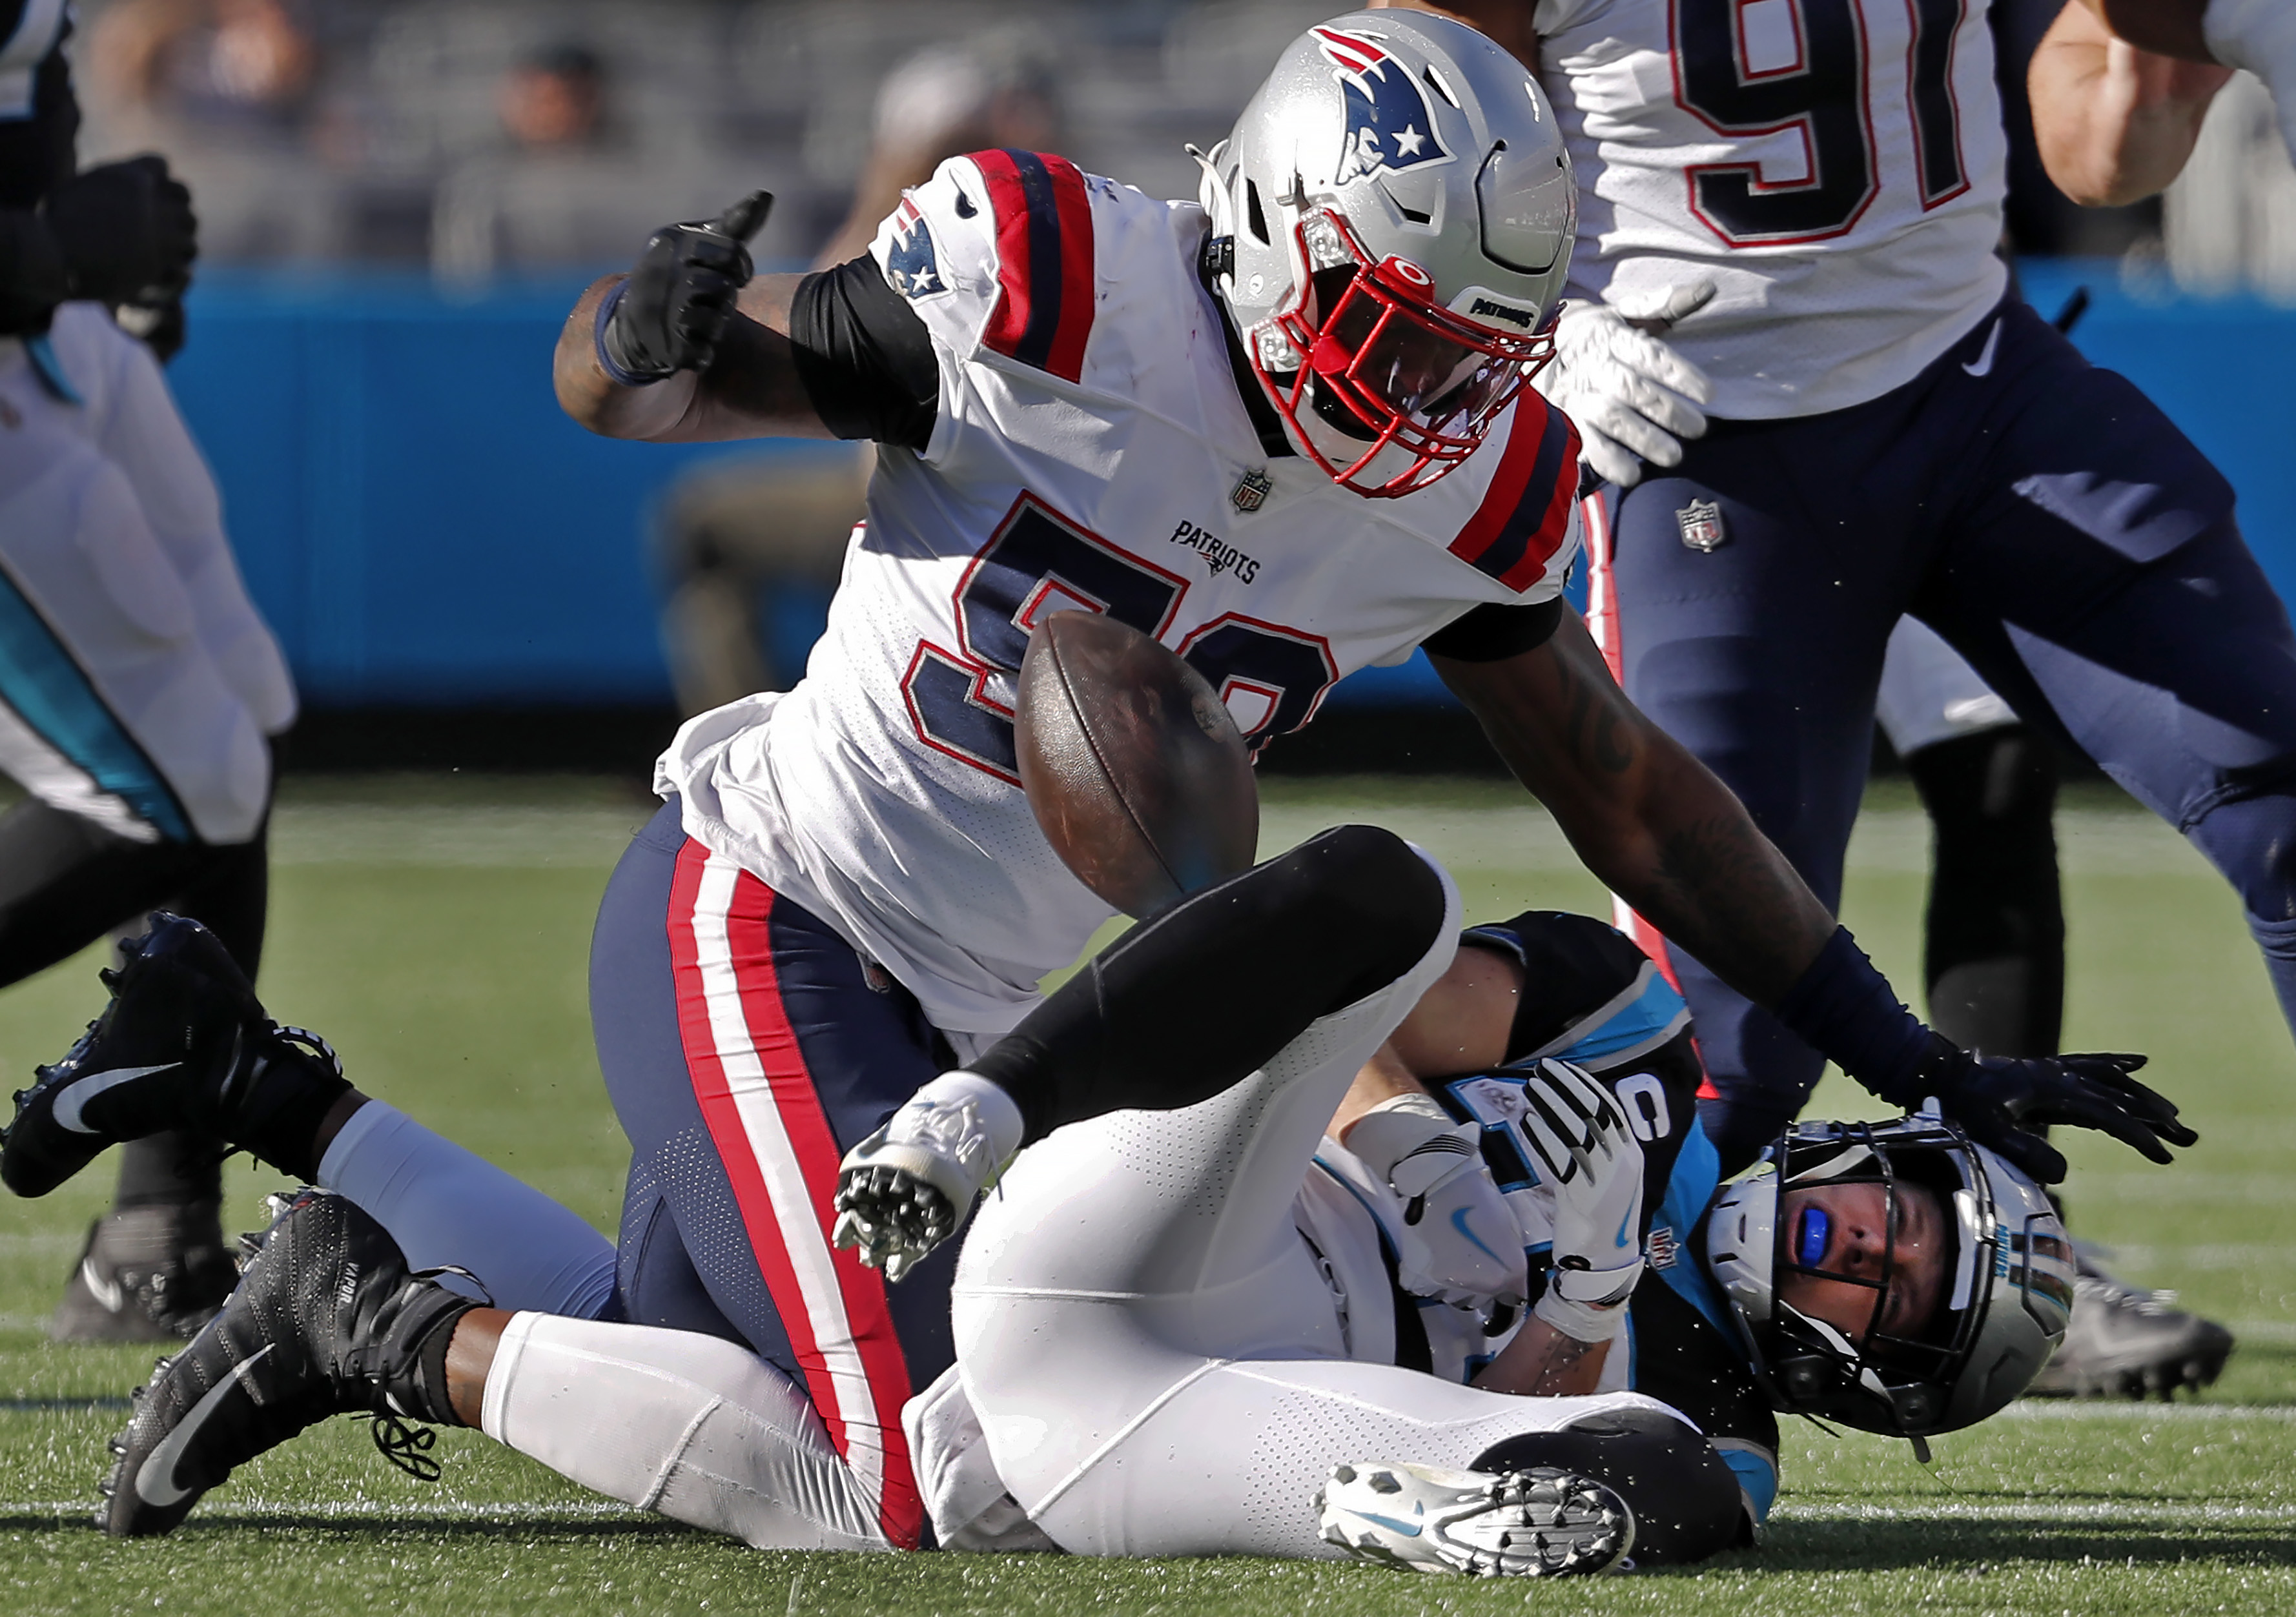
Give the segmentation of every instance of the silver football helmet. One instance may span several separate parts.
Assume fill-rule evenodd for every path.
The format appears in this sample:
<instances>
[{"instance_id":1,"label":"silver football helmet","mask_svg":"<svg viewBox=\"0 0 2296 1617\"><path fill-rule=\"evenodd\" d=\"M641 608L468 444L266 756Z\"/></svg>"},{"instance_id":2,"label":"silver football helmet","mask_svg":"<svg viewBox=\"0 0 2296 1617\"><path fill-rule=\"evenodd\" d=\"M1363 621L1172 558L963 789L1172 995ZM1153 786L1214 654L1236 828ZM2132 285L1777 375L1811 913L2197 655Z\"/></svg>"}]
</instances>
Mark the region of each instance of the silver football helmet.
<instances>
[{"instance_id":1,"label":"silver football helmet","mask_svg":"<svg viewBox=\"0 0 2296 1617\"><path fill-rule=\"evenodd\" d=\"M2045 1192L2024 1173L1942 1118L1924 1114L1883 1123L1803 1123L1789 1130L1751 1174L1724 1186L1708 1216L1703 1245L1708 1269L1723 1289L1759 1377L1781 1411L1815 1415L1867 1431L1915 1439L1962 1428L1992 1415L2026 1390L2062 1337L2072 1308L2075 1259L2071 1243ZM1879 1264L1851 1274L1829 1267L1826 1217L1807 1196L1780 1216L1782 1199L1826 1185L1879 1185L1887 1202L1889 1242ZM1941 1291L1927 1319L1887 1325L1884 1302L1908 1273L1899 1237L1909 1187L1935 1196L1950 1240ZM1873 1291L1874 1302L1863 1329L1851 1330L1803 1312L1780 1297L1781 1277L1791 1272Z\"/></svg>"},{"instance_id":2,"label":"silver football helmet","mask_svg":"<svg viewBox=\"0 0 2296 1617\"><path fill-rule=\"evenodd\" d=\"M1481 34L1450 19L1411 11L1356 12L1316 27L1288 48L1225 141L1204 155L1201 199L1211 220L1213 285L1233 315L1249 358L1299 446L1343 486L1368 496L1394 496L1427 486L1465 458L1553 353L1552 330L1576 232L1576 182L1551 107L1530 73Z\"/></svg>"}]
</instances>

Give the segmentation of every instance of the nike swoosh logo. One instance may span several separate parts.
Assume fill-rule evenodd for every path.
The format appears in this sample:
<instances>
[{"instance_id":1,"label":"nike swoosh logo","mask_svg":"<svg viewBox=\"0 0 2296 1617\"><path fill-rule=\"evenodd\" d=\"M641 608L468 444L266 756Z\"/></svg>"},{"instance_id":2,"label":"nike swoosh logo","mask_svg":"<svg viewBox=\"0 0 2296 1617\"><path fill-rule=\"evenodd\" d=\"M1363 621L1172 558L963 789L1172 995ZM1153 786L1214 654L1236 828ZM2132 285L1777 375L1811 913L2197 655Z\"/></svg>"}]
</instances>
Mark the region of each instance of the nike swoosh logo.
<instances>
[{"instance_id":1,"label":"nike swoosh logo","mask_svg":"<svg viewBox=\"0 0 2296 1617\"><path fill-rule=\"evenodd\" d=\"M125 1290L118 1282L101 1274L92 1259L84 1259L80 1266L80 1278L95 1301L108 1312L116 1313L122 1311L126 1300Z\"/></svg>"},{"instance_id":2,"label":"nike swoosh logo","mask_svg":"<svg viewBox=\"0 0 2296 1617\"><path fill-rule=\"evenodd\" d=\"M1965 363L1963 367L1966 373L1974 378L1982 378L1988 375L1992 368L2003 323L1997 317L1979 358L1972 363Z\"/></svg>"},{"instance_id":3,"label":"nike swoosh logo","mask_svg":"<svg viewBox=\"0 0 2296 1617\"><path fill-rule=\"evenodd\" d=\"M1389 1529L1396 1533L1407 1537L1420 1536L1423 1525L1417 1522L1406 1522L1398 1519L1365 1511L1357 1511L1356 1515L1361 1519Z\"/></svg>"},{"instance_id":4,"label":"nike swoosh logo","mask_svg":"<svg viewBox=\"0 0 2296 1617\"><path fill-rule=\"evenodd\" d=\"M57 1123L72 1131L93 1134L97 1131L83 1120L83 1109L89 1101L113 1087L142 1077L170 1070L181 1063L172 1062L160 1065L111 1070L76 1079L58 1093L51 1108Z\"/></svg>"},{"instance_id":5,"label":"nike swoosh logo","mask_svg":"<svg viewBox=\"0 0 2296 1617\"><path fill-rule=\"evenodd\" d=\"M1620 1249L1628 1248L1630 1240L1629 1230L1634 1221L1634 1214L1630 1211L1623 1219L1615 1237L1615 1245Z\"/></svg>"},{"instance_id":6,"label":"nike swoosh logo","mask_svg":"<svg viewBox=\"0 0 2296 1617\"><path fill-rule=\"evenodd\" d=\"M1490 1248L1470 1229L1467 1221L1470 1209L1464 1207L1455 1209L1450 1221L1458 1233L1474 1246L1496 1262L1504 1265L1507 1261Z\"/></svg>"},{"instance_id":7,"label":"nike swoosh logo","mask_svg":"<svg viewBox=\"0 0 2296 1617\"><path fill-rule=\"evenodd\" d=\"M179 1485L176 1473L183 1453L225 1399L276 1346L270 1343L237 1366L226 1379L209 1391L188 1414L148 1456L135 1479L136 1494L146 1505L164 1509L184 1500L193 1490Z\"/></svg>"}]
</instances>

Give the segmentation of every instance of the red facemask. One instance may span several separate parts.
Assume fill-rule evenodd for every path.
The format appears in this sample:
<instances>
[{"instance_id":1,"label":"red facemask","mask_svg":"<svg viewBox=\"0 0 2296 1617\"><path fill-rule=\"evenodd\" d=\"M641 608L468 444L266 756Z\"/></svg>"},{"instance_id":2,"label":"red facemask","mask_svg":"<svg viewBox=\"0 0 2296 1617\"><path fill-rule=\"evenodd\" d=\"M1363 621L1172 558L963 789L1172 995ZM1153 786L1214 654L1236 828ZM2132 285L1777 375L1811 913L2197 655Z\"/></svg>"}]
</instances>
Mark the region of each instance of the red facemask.
<instances>
[{"instance_id":1,"label":"red facemask","mask_svg":"<svg viewBox=\"0 0 2296 1617\"><path fill-rule=\"evenodd\" d=\"M1519 335L1492 331L1439 306L1432 280L1417 264L1396 256L1374 264L1342 216L1326 208L1306 215L1295 230L1302 257L1310 267L1309 285L1291 310L1259 330L1250 359L1298 441L1337 483L1367 497L1395 497L1428 486L1468 457L1521 391L1554 358L1552 314L1538 332ZM1304 412L1363 447L1351 460L1319 448L1302 422ZM1371 468L1390 447L1411 458L1398 470Z\"/></svg>"}]
</instances>

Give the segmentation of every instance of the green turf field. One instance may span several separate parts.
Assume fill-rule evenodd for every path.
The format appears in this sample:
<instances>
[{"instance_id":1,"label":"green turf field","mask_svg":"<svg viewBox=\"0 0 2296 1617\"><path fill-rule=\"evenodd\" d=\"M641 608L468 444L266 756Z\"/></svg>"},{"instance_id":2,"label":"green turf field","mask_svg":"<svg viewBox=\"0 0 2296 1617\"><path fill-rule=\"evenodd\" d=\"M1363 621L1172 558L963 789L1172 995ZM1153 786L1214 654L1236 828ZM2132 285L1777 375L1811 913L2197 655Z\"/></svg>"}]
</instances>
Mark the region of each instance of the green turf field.
<instances>
[{"instance_id":1,"label":"green turf field","mask_svg":"<svg viewBox=\"0 0 2296 1617\"><path fill-rule=\"evenodd\" d=\"M2177 1170L2159 1170L2110 1143L2076 1142L2070 1193L2079 1232L2116 1247L2123 1270L2234 1324L2243 1345L2208 1400L2173 1406L2024 1404L1983 1430L1943 1440L1928 1470L1897 1445L1795 1427L1785 1438L1786 1491L1763 1549L1689 1573L1545 1586L1471 1587L1358 1568L1226 1561L1127 1564L1027 1557L758 1556L597 1501L471 1433L448 1433L445 1482L426 1488L385 1466L357 1424L335 1422L245 1470L168 1540L119 1546L84 1525L105 1452L150 1352L51 1347L40 1324L110 1187L105 1162L45 1201L0 1205L0 1611L419 1612L1400 1613L1537 1609L1565 1613L2286 1613L2296 1610L2296 1142L2290 1047L2229 895L2176 838L2102 794L2076 794L2062 821L2071 936L2070 1044L2143 1050L2207 1138ZM454 778L291 784L277 819L273 941L261 986L276 1014L330 1036L361 1086L398 1104L611 1228L624 1160L591 1058L581 974L594 903L621 842L649 805L601 783ZM1271 845L1347 818L1389 822L1450 861L1473 915L1604 903L1546 821L1513 792L1479 783L1274 783L1267 818ZM1925 832L1904 793L1878 789L1854 851L1847 919L1897 981L1915 982ZM0 994L0 1065L11 1088L66 1046L101 1003L92 955ZM240 1228L274 1179L240 1164L228 1175ZM1863 1094L1832 1080L1824 1101L1854 1114Z\"/></svg>"}]
</instances>

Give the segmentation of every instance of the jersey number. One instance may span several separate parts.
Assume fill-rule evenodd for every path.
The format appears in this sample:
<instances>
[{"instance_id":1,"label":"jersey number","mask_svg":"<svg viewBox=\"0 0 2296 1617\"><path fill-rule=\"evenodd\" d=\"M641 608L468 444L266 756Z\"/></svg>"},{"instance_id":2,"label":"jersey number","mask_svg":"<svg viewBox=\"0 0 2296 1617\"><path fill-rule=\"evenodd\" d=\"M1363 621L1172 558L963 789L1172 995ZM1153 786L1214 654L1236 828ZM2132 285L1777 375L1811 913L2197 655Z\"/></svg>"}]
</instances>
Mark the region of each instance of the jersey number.
<instances>
[{"instance_id":1,"label":"jersey number","mask_svg":"<svg viewBox=\"0 0 2296 1617\"><path fill-rule=\"evenodd\" d=\"M968 568L955 592L958 649L921 643L904 678L904 693L914 728L923 743L1013 784L1019 784L1012 705L999 694L1024 657L1030 631L1053 611L1079 609L1101 612L1160 640L1176 616L1189 581L1117 547L1023 494ZM1304 725L1338 674L1328 643L1323 638L1229 613L1193 631L1177 650L1219 691L1255 752L1272 735Z\"/></svg>"},{"instance_id":2,"label":"jersey number","mask_svg":"<svg viewBox=\"0 0 2296 1617\"><path fill-rule=\"evenodd\" d=\"M1798 130L1807 156L1807 174L1794 180L1767 183L1757 162L1693 165L1688 171L1691 211L1732 246L1789 244L1838 236L1853 227L1880 188L1867 86L1867 35L1860 0L1671 0L1677 102L1718 133L1739 137ZM1925 208L1938 206L1968 188L1951 78L1955 39L1964 18L1964 0L1905 0L1912 20L1908 96L1921 197Z\"/></svg>"}]
</instances>

